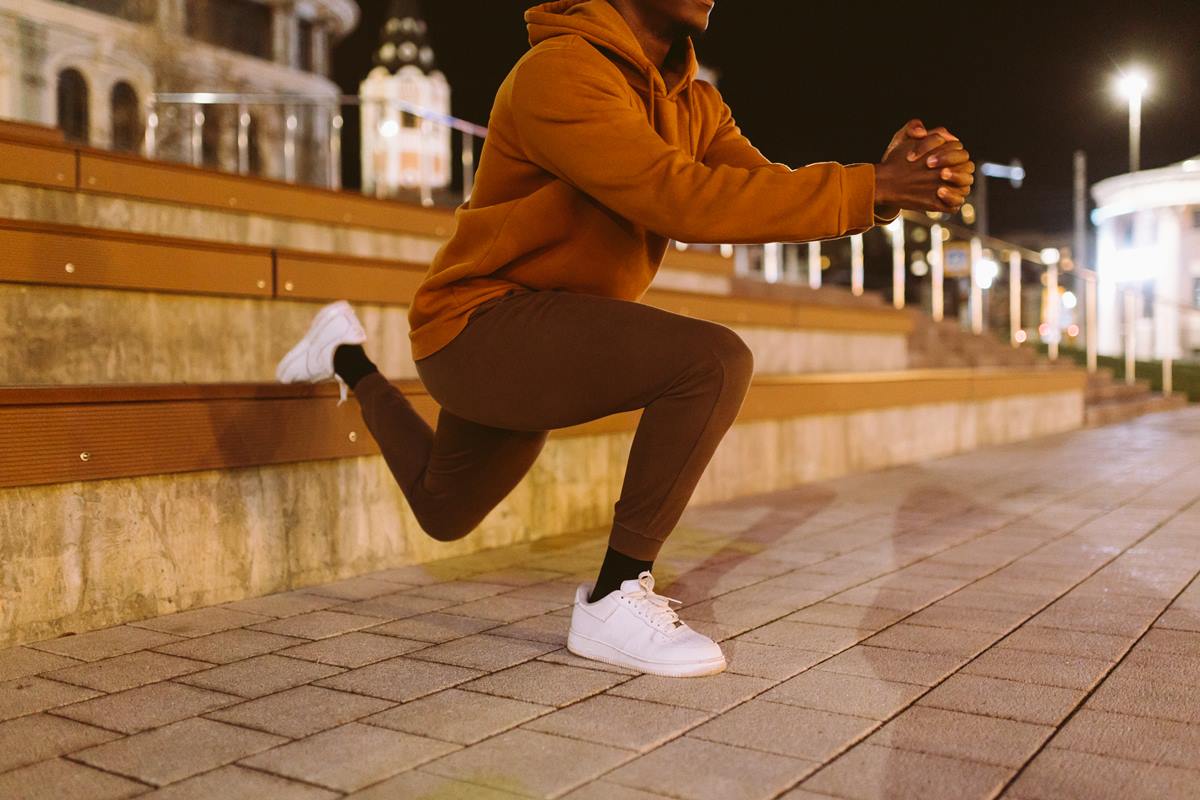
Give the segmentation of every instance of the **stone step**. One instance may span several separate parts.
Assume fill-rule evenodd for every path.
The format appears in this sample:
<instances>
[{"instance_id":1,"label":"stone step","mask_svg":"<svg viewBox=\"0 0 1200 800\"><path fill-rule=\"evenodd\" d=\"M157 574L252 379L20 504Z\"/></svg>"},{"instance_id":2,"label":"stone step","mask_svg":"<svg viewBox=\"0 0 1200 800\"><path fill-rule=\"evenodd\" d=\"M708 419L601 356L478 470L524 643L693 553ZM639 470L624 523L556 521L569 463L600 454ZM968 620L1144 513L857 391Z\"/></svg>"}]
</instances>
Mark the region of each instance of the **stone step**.
<instances>
[{"instance_id":1,"label":"stone step","mask_svg":"<svg viewBox=\"0 0 1200 800\"><path fill-rule=\"evenodd\" d=\"M1178 393L1168 396L1147 393L1144 397L1109 400L1086 404L1085 413L1085 426L1094 427L1126 421L1147 414L1180 409L1189 405L1186 395Z\"/></svg>"}]
</instances>

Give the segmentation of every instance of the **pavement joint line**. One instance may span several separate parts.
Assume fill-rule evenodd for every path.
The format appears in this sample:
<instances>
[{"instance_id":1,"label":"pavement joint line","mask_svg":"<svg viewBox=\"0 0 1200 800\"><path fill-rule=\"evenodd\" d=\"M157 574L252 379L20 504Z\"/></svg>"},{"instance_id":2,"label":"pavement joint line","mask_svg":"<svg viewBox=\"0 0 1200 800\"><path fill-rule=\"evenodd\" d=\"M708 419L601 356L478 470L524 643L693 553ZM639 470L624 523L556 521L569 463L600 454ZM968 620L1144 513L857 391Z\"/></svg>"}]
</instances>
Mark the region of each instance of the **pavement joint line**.
<instances>
[{"instance_id":1,"label":"pavement joint line","mask_svg":"<svg viewBox=\"0 0 1200 800\"><path fill-rule=\"evenodd\" d=\"M999 797L1015 783L1028 767L1050 744L1054 739L1095 693L1121 665L1137 645L1153 629L1154 625L1179 598L1183 594L1193 585L1197 585L1200 580L1200 569L1182 588L1172 596L1166 607L1158 613L1148 627L1129 646L1104 674L1058 725L1054 726L1054 731L1016 771L994 796ZM1192 508L1200 507L1200 500L1194 500L1189 504L1181 509L1150 532L1143 539L1147 538L1169 522ZM1137 763L1148 763L1135 759L1123 759Z\"/></svg>"},{"instance_id":2,"label":"pavement joint line","mask_svg":"<svg viewBox=\"0 0 1200 800\"><path fill-rule=\"evenodd\" d=\"M1008 788L1024 770L1036 755L1043 750L1047 742L1053 739L1058 732L1075 713L1078 709L1099 687L1124 659L1136 644L1153 626L1153 621L1144 633L1133 641L1122 655L1120 660L1112 664L1092 689L1088 691L1075 708L1058 724L1053 726L1053 731L1038 749L1022 766L1017 769L1013 776L1002 786L1000 790L992 795L992 797L998 797L1004 793ZM1059 595L1034 612L1026 621L1044 610L1062 597L1066 595L1093 576L1103 568L1114 562L1127 552L1131 548L1135 547L1151 536L1168 523L1185 512L1188 509L1200 502L1200 501L1194 501L1183 508L1179 509L1158 523L1150 530L1099 566L1086 576ZM960 673L962 669L978 659L982 654L990 651L1011 634L1025 625L1025 623L1023 623L1015 629L1003 635L982 651L973 656L965 663L954 672L944 678L935 685L930 687L906 706L887 720L881 721L879 725L867 734L868 736L877 730L900 713L916 704L920 699L928 694L954 676ZM845 748L823 763L820 768L800 781L784 790L786 792L798 786L819 772L829 767L846 753L853 749L853 746L866 737L864 736L857 740L849 747ZM1171 602L1186 590L1187 586L1196 580L1195 575L1172 599ZM1044 544L1050 544L1067 535L1073 532L1073 529L1059 537L1049 540ZM1188 466L1178 472L1185 472L1192 467ZM1154 617L1156 621L1165 610ZM1079 526L1079 528L1091 521L1090 519ZM808 669L814 668L820 664L816 664ZM900 620L893 624L898 624L904 620ZM959 759L969 761L971 759ZM1002 565L1001 568L1008 565Z\"/></svg>"},{"instance_id":3,"label":"pavement joint line","mask_svg":"<svg viewBox=\"0 0 1200 800\"><path fill-rule=\"evenodd\" d=\"M97 745L91 745L74 752L59 755L55 757L81 766L145 786L152 791L161 787L150 783L144 780L101 766L93 765L78 759L76 754ZM25 767L18 767L0 774L7 774ZM34 764L47 763L56 759L50 758ZM27 767L32 765L24 765Z\"/></svg>"}]
</instances>

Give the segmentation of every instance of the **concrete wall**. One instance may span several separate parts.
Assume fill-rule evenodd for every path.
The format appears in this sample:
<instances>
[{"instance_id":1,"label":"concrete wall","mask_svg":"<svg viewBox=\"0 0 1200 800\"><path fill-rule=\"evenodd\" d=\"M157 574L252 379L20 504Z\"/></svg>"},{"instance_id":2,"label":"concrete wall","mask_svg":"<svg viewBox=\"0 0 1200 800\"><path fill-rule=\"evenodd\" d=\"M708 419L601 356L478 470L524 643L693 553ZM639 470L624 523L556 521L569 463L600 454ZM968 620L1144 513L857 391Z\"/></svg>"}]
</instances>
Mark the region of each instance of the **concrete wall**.
<instances>
[{"instance_id":1,"label":"concrete wall","mask_svg":"<svg viewBox=\"0 0 1200 800\"><path fill-rule=\"evenodd\" d=\"M4 490L0 497L0 647L323 582L362 573L571 532L590 531L605 537L633 434L627 433L552 439L531 473L472 536L453 544L437 543L420 531L380 457ZM1000 398L976 403L944 403L736 424L698 487L693 503L711 502L1077 428L1083 423L1080 391Z\"/></svg>"}]
</instances>

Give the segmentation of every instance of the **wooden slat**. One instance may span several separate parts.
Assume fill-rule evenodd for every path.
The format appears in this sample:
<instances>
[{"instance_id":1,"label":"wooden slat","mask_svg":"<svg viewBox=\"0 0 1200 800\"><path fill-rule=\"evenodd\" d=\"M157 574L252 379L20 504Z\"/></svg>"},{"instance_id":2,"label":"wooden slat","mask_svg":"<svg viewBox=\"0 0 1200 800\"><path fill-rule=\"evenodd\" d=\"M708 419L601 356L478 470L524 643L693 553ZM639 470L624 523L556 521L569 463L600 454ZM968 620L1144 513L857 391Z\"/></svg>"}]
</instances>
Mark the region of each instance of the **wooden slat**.
<instances>
[{"instance_id":1,"label":"wooden slat","mask_svg":"<svg viewBox=\"0 0 1200 800\"><path fill-rule=\"evenodd\" d=\"M692 250L680 251L671 246L667 252L662 265L665 268L685 271L700 272L730 277L735 274L735 263L733 258L726 258L716 252L712 252Z\"/></svg>"},{"instance_id":2,"label":"wooden slat","mask_svg":"<svg viewBox=\"0 0 1200 800\"><path fill-rule=\"evenodd\" d=\"M64 133L61 129L22 121L7 119L0 119L0 140L64 146L66 142Z\"/></svg>"},{"instance_id":3,"label":"wooden slat","mask_svg":"<svg viewBox=\"0 0 1200 800\"><path fill-rule=\"evenodd\" d=\"M264 384L181 386L15 387L0 389L0 488L8 487L262 465L369 455L378 452L353 401L338 408L333 385L295 387ZM1080 370L960 370L768 376L754 380L737 422L745 422L949 402L970 402L1007 396L1077 391L1081 401L1087 374ZM625 433L635 430L641 412L628 412L552 433L556 437ZM439 407L417 381L396 383L423 418L434 425Z\"/></svg>"},{"instance_id":4,"label":"wooden slat","mask_svg":"<svg viewBox=\"0 0 1200 800\"><path fill-rule=\"evenodd\" d=\"M800 305L785 301L733 297L661 290L651 290L643 297L643 302L672 312L705 319L726 324L733 324L871 333L909 334L913 324L911 316L892 309L869 309L816 305Z\"/></svg>"},{"instance_id":5,"label":"wooden slat","mask_svg":"<svg viewBox=\"0 0 1200 800\"><path fill-rule=\"evenodd\" d=\"M429 209L405 203L371 199L358 194L291 185L262 179L230 175L184 165L168 164L94 150L81 150L78 188L84 191L121 195L143 199L338 224L383 229L395 232L439 238L448 237L454 229L453 211L445 209Z\"/></svg>"},{"instance_id":6,"label":"wooden slat","mask_svg":"<svg viewBox=\"0 0 1200 800\"><path fill-rule=\"evenodd\" d=\"M76 184L76 153L69 149L24 142L0 141L0 181L9 181L40 186L67 189L74 188Z\"/></svg>"},{"instance_id":7,"label":"wooden slat","mask_svg":"<svg viewBox=\"0 0 1200 800\"><path fill-rule=\"evenodd\" d=\"M383 262L360 259L335 259L280 253L277 257L277 294L282 297L313 300L340 299L367 303L409 305L427 270L421 265Z\"/></svg>"},{"instance_id":8,"label":"wooden slat","mask_svg":"<svg viewBox=\"0 0 1200 800\"><path fill-rule=\"evenodd\" d=\"M167 240L63 230L47 230L48 226L35 227L0 226L0 281L190 293L266 297L272 294L273 265L271 251L195 243L165 244Z\"/></svg>"}]
</instances>

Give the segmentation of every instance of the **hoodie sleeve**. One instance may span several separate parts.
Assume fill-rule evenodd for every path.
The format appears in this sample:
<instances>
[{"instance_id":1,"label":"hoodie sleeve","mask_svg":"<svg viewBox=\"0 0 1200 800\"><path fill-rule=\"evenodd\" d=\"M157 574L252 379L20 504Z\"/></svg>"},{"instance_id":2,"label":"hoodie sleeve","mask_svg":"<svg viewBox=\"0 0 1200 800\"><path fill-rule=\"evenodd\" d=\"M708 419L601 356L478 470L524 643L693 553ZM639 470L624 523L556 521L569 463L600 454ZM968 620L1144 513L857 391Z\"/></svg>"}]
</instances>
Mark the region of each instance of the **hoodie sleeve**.
<instances>
[{"instance_id":1,"label":"hoodie sleeve","mask_svg":"<svg viewBox=\"0 0 1200 800\"><path fill-rule=\"evenodd\" d=\"M654 130L621 73L591 46L572 43L532 51L514 73L509 102L519 142L529 159L623 217L662 236L694 243L754 243L832 238L866 230L874 223L874 166L820 163L799 169L750 169L744 164L701 164L677 146L670 145Z\"/></svg>"},{"instance_id":2,"label":"hoodie sleeve","mask_svg":"<svg viewBox=\"0 0 1200 800\"><path fill-rule=\"evenodd\" d=\"M792 172L788 166L770 161L744 136L735 121L730 107L717 97L719 119L715 133L704 154L702 162L711 168L722 165L750 169L770 169L777 172Z\"/></svg>"}]
</instances>

